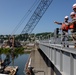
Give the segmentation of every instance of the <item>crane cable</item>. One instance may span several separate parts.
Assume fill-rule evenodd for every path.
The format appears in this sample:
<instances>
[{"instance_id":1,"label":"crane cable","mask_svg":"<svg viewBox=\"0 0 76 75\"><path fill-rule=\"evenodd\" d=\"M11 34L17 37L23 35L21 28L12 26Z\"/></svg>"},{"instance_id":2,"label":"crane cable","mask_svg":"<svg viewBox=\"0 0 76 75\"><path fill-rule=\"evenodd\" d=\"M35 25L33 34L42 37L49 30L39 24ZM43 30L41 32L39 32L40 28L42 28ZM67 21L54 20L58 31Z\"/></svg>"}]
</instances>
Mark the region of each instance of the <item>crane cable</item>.
<instances>
[{"instance_id":1,"label":"crane cable","mask_svg":"<svg viewBox=\"0 0 76 75\"><path fill-rule=\"evenodd\" d=\"M18 24L12 32L11 34L14 35L12 34L16 34L15 33L21 25L29 15L33 10L35 7L39 2L39 0L38 1L36 0L31 7L25 14Z\"/></svg>"},{"instance_id":2,"label":"crane cable","mask_svg":"<svg viewBox=\"0 0 76 75\"><path fill-rule=\"evenodd\" d=\"M53 0L41 0L41 1L26 25L22 31L21 34L25 34L25 33L31 33L34 29L39 21L39 19L43 16L44 13L44 14L47 8L46 7L49 7L49 5L53 2ZM38 15L40 18L38 18ZM46 6L44 7L44 6ZM40 16L40 15L42 15ZM43 6L44 5L44 6ZM40 10L40 11L39 10ZM35 22L36 21L36 22Z\"/></svg>"}]
</instances>

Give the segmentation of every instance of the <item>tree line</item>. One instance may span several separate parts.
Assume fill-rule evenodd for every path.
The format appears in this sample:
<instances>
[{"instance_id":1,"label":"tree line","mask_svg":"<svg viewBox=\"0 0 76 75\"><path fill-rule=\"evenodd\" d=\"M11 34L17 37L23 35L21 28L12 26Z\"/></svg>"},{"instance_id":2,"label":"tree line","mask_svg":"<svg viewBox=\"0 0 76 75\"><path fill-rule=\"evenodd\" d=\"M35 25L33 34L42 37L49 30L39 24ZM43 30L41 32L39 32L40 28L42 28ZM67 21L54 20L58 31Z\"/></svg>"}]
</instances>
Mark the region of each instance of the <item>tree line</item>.
<instances>
[{"instance_id":1,"label":"tree line","mask_svg":"<svg viewBox=\"0 0 76 75\"><path fill-rule=\"evenodd\" d=\"M54 36L54 33L52 32L44 32L42 33L36 33L38 34L33 33L29 34L27 33L25 34L13 35L15 38L15 40L24 41L31 40L32 38L32 40L41 38L46 39ZM0 42L3 40L8 40L11 35L0 35Z\"/></svg>"}]
</instances>

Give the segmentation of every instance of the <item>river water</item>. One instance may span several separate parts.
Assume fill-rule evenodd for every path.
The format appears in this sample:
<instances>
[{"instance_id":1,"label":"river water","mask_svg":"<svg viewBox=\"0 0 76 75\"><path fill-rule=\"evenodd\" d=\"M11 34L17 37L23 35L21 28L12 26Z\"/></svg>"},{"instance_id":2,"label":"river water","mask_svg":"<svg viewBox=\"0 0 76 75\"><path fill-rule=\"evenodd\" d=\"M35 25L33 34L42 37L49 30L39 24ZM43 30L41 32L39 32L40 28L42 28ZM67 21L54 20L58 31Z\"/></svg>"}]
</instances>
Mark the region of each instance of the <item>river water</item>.
<instances>
[{"instance_id":1,"label":"river water","mask_svg":"<svg viewBox=\"0 0 76 75\"><path fill-rule=\"evenodd\" d=\"M20 55L21 54L17 55L17 57L12 60L11 58L11 63L8 65L12 66L15 65L13 66L18 66L18 70L16 74L17 75L26 75L24 71L25 65L28 59L29 55L30 54L22 54ZM2 58L5 58L5 55L2 55Z\"/></svg>"}]
</instances>

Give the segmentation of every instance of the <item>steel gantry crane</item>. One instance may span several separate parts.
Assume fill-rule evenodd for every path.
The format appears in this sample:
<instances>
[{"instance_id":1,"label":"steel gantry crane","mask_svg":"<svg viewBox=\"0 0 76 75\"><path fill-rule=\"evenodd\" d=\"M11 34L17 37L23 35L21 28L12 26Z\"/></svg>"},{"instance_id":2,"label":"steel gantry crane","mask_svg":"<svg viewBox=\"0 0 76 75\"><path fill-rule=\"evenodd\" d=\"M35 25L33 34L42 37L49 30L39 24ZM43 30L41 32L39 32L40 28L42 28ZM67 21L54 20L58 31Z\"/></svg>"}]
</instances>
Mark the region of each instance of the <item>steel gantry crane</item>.
<instances>
[{"instance_id":1,"label":"steel gantry crane","mask_svg":"<svg viewBox=\"0 0 76 75\"><path fill-rule=\"evenodd\" d=\"M54 0L41 0L38 6L29 20L22 31L21 34L30 33L31 33L41 18L45 12L52 2Z\"/></svg>"}]
</instances>

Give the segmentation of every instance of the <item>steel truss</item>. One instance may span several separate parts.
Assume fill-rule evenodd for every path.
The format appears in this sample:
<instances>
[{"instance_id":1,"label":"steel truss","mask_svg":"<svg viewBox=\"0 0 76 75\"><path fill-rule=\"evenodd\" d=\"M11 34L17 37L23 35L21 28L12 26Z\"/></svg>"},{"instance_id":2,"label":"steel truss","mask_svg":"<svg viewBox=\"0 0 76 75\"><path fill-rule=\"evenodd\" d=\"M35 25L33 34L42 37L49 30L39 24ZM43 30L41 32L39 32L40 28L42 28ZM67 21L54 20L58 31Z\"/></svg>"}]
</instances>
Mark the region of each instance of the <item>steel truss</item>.
<instances>
[{"instance_id":1,"label":"steel truss","mask_svg":"<svg viewBox=\"0 0 76 75\"><path fill-rule=\"evenodd\" d=\"M21 34L30 33L32 32L39 21L49 6L52 2L54 0L41 0L41 1L36 9L31 17L22 31Z\"/></svg>"}]
</instances>

